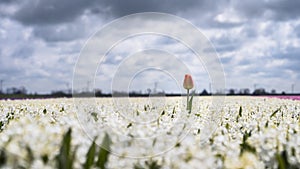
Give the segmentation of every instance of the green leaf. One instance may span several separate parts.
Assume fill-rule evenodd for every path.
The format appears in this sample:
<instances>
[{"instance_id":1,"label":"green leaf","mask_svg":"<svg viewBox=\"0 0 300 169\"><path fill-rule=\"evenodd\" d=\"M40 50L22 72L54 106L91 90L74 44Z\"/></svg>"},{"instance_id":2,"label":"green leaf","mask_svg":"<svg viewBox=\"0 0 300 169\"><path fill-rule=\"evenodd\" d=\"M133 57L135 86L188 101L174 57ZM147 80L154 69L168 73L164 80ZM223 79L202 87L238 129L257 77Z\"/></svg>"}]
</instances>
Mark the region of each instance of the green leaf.
<instances>
[{"instance_id":1,"label":"green leaf","mask_svg":"<svg viewBox=\"0 0 300 169\"><path fill-rule=\"evenodd\" d=\"M191 112L192 106L193 98L195 94L195 90L193 90L192 93L192 95L188 103L188 108L190 114Z\"/></svg>"},{"instance_id":2,"label":"green leaf","mask_svg":"<svg viewBox=\"0 0 300 169\"><path fill-rule=\"evenodd\" d=\"M2 128L4 125L4 124L1 120L0 123L0 132L4 129Z\"/></svg>"},{"instance_id":3,"label":"green leaf","mask_svg":"<svg viewBox=\"0 0 300 169\"><path fill-rule=\"evenodd\" d=\"M83 166L84 169L90 169L93 165L95 160L96 148L96 144L95 142L96 138L95 138L92 144L89 149L87 154L86 155L86 161Z\"/></svg>"},{"instance_id":4,"label":"green leaf","mask_svg":"<svg viewBox=\"0 0 300 169\"><path fill-rule=\"evenodd\" d=\"M92 112L91 115L93 117L94 121L96 121L97 123L98 119L98 114L96 112Z\"/></svg>"},{"instance_id":5,"label":"green leaf","mask_svg":"<svg viewBox=\"0 0 300 169\"><path fill-rule=\"evenodd\" d=\"M29 169L31 165L34 160L34 155L30 147L28 146L26 146L27 156L28 163L29 167Z\"/></svg>"},{"instance_id":6,"label":"green leaf","mask_svg":"<svg viewBox=\"0 0 300 169\"><path fill-rule=\"evenodd\" d=\"M134 169L144 169L144 167L140 166L142 165L138 163L134 165Z\"/></svg>"},{"instance_id":7,"label":"green leaf","mask_svg":"<svg viewBox=\"0 0 300 169\"><path fill-rule=\"evenodd\" d=\"M239 112L239 117L242 117L242 107L240 105Z\"/></svg>"},{"instance_id":8,"label":"green leaf","mask_svg":"<svg viewBox=\"0 0 300 169\"><path fill-rule=\"evenodd\" d=\"M277 114L281 109L281 107L279 108L273 112L270 116L270 118L271 118Z\"/></svg>"},{"instance_id":9,"label":"green leaf","mask_svg":"<svg viewBox=\"0 0 300 169\"><path fill-rule=\"evenodd\" d=\"M111 139L110 138L108 134L106 133L104 137L102 142L101 147L98 154L98 160L96 164L96 166L102 169L105 169L105 164L107 163L110 152Z\"/></svg>"},{"instance_id":10,"label":"green leaf","mask_svg":"<svg viewBox=\"0 0 300 169\"><path fill-rule=\"evenodd\" d=\"M288 159L289 159L289 155L286 149L280 153L278 151L275 155L278 165L278 169L299 169L299 166L296 164L294 164L290 163Z\"/></svg>"},{"instance_id":11,"label":"green leaf","mask_svg":"<svg viewBox=\"0 0 300 169\"><path fill-rule=\"evenodd\" d=\"M225 127L228 131L230 127L230 126L227 122L226 124Z\"/></svg>"},{"instance_id":12,"label":"green leaf","mask_svg":"<svg viewBox=\"0 0 300 169\"><path fill-rule=\"evenodd\" d=\"M200 113L196 113L195 116L200 117L201 117L201 114Z\"/></svg>"},{"instance_id":13,"label":"green leaf","mask_svg":"<svg viewBox=\"0 0 300 169\"><path fill-rule=\"evenodd\" d=\"M174 118L175 112L176 114L175 105L172 112L171 118Z\"/></svg>"},{"instance_id":14,"label":"green leaf","mask_svg":"<svg viewBox=\"0 0 300 169\"><path fill-rule=\"evenodd\" d=\"M49 158L47 154L45 154L41 156L41 158L44 164L47 164L49 160Z\"/></svg>"},{"instance_id":15,"label":"green leaf","mask_svg":"<svg viewBox=\"0 0 300 169\"><path fill-rule=\"evenodd\" d=\"M138 163L134 165L134 169L160 169L163 167L156 162L158 161L154 161L150 159L151 160L145 161L145 166L142 166L142 165Z\"/></svg>"},{"instance_id":16,"label":"green leaf","mask_svg":"<svg viewBox=\"0 0 300 169\"><path fill-rule=\"evenodd\" d=\"M256 149L252 146L246 142L245 142L240 145L241 147L241 154L242 154L247 151L248 152L250 152L254 154L256 153Z\"/></svg>"},{"instance_id":17,"label":"green leaf","mask_svg":"<svg viewBox=\"0 0 300 169\"><path fill-rule=\"evenodd\" d=\"M129 123L127 126L127 128L130 128L132 125L132 123Z\"/></svg>"},{"instance_id":18,"label":"green leaf","mask_svg":"<svg viewBox=\"0 0 300 169\"><path fill-rule=\"evenodd\" d=\"M285 151L281 152L280 154L278 153L276 153L276 159L278 163L278 169L287 169L289 164L288 161L287 156L287 152Z\"/></svg>"},{"instance_id":19,"label":"green leaf","mask_svg":"<svg viewBox=\"0 0 300 169\"><path fill-rule=\"evenodd\" d=\"M7 158L6 153L4 149L0 149L0 167L6 164Z\"/></svg>"},{"instance_id":20,"label":"green leaf","mask_svg":"<svg viewBox=\"0 0 300 169\"><path fill-rule=\"evenodd\" d=\"M177 142L174 147L180 147L181 146L180 142Z\"/></svg>"},{"instance_id":21,"label":"green leaf","mask_svg":"<svg viewBox=\"0 0 300 169\"><path fill-rule=\"evenodd\" d=\"M242 117L242 107L240 105L238 116L236 118L236 122L239 122L239 118Z\"/></svg>"},{"instance_id":22,"label":"green leaf","mask_svg":"<svg viewBox=\"0 0 300 169\"><path fill-rule=\"evenodd\" d=\"M246 151L250 152L255 154L256 152L256 151L255 147L252 146L248 143L247 142L248 138L251 137L252 133L252 130L248 132L246 131L243 135L243 141L241 145L240 143L240 148L241 150L240 155L241 155Z\"/></svg>"},{"instance_id":23,"label":"green leaf","mask_svg":"<svg viewBox=\"0 0 300 169\"><path fill-rule=\"evenodd\" d=\"M62 169L72 169L73 167L73 163L75 156L75 150L72 154L71 149L71 129L69 129L64 136L62 141L59 153L56 158L57 162L57 168Z\"/></svg>"},{"instance_id":24,"label":"green leaf","mask_svg":"<svg viewBox=\"0 0 300 169\"><path fill-rule=\"evenodd\" d=\"M158 138L154 138L153 142L152 143L152 147L154 147L156 143L157 139Z\"/></svg>"},{"instance_id":25,"label":"green leaf","mask_svg":"<svg viewBox=\"0 0 300 169\"><path fill-rule=\"evenodd\" d=\"M149 169L160 169L163 167L161 166L156 162L158 161L154 161L150 160L151 161L146 161L145 163L148 168Z\"/></svg>"},{"instance_id":26,"label":"green leaf","mask_svg":"<svg viewBox=\"0 0 300 169\"><path fill-rule=\"evenodd\" d=\"M265 128L268 128L269 122L268 120L265 124Z\"/></svg>"}]
</instances>

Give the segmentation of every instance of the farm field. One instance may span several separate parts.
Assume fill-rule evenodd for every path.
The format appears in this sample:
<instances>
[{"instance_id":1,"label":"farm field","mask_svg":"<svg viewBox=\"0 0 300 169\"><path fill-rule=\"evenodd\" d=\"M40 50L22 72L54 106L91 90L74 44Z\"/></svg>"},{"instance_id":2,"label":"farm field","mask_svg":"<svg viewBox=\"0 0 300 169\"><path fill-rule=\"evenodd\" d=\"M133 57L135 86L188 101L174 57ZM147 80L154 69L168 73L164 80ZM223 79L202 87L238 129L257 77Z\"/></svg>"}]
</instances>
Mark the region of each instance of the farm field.
<instances>
[{"instance_id":1,"label":"farm field","mask_svg":"<svg viewBox=\"0 0 300 169\"><path fill-rule=\"evenodd\" d=\"M194 97L192 112L187 112L185 106L185 98L181 97L159 98L106 98L64 99L16 100L0 100L0 168L115 168L143 168L147 169L168 168L220 168L298 168L300 164L300 102L295 100L258 97L227 97L215 99L210 97Z\"/></svg>"},{"instance_id":2,"label":"farm field","mask_svg":"<svg viewBox=\"0 0 300 169\"><path fill-rule=\"evenodd\" d=\"M274 98L285 99L296 100L300 100L300 96L296 95L298 96L288 96L282 95L280 96L269 96L270 98Z\"/></svg>"}]
</instances>

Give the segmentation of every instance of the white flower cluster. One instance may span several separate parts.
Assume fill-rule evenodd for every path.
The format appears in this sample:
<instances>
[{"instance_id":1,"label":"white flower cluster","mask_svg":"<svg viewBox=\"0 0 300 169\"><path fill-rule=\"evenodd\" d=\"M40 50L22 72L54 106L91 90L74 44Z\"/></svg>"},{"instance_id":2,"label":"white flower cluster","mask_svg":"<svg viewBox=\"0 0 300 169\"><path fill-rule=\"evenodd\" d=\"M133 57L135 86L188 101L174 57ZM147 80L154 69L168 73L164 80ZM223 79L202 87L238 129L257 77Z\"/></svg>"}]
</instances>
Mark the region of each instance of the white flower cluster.
<instances>
[{"instance_id":1,"label":"white flower cluster","mask_svg":"<svg viewBox=\"0 0 300 169\"><path fill-rule=\"evenodd\" d=\"M77 147L74 168L81 168L93 139L97 137L96 142L99 146L106 132L112 140L107 168L123 168L146 167L150 163L154 163L162 168L272 168L276 168L280 165L287 167L300 166L300 102L273 98L253 97L226 97L218 112L212 112L212 97L195 97L191 114L185 109L185 98L177 97L174 98L111 98L59 99L0 101L0 168L56 168L55 159L59 151L64 133L70 128L72 129L72 148Z\"/></svg>"}]
</instances>

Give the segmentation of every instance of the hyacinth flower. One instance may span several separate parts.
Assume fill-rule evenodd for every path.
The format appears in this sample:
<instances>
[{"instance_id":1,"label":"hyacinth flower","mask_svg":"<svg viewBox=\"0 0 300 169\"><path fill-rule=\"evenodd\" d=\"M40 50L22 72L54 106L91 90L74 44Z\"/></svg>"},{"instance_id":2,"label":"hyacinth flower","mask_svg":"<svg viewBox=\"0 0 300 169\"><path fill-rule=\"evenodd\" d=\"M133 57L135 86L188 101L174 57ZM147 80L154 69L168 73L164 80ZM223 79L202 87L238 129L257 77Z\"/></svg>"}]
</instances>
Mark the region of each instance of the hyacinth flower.
<instances>
[{"instance_id":1,"label":"hyacinth flower","mask_svg":"<svg viewBox=\"0 0 300 169\"><path fill-rule=\"evenodd\" d=\"M186 74L184 79L183 86L187 91L187 109L190 113L191 112L192 106L192 104L193 96L195 92L193 92L193 94L190 100L189 98L190 92L190 88L191 90L194 86L193 80L191 75L190 74Z\"/></svg>"}]
</instances>

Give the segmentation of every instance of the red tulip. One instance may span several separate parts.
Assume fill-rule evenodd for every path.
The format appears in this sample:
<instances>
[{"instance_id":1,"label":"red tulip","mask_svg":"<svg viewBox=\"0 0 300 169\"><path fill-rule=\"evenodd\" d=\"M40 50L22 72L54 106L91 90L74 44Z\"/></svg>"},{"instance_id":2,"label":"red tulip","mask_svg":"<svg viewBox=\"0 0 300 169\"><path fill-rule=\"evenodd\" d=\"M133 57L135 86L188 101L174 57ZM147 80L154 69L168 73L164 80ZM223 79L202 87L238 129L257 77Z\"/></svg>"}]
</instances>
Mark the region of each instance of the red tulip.
<instances>
[{"instance_id":1,"label":"red tulip","mask_svg":"<svg viewBox=\"0 0 300 169\"><path fill-rule=\"evenodd\" d=\"M188 90L193 88L194 86L193 80L191 75L190 74L186 74L184 80L183 87Z\"/></svg>"}]
</instances>

